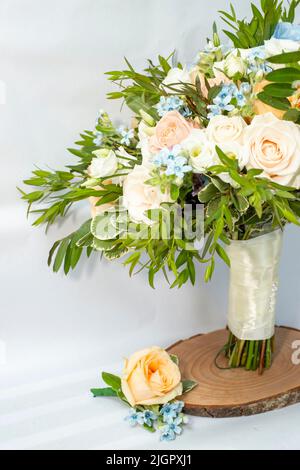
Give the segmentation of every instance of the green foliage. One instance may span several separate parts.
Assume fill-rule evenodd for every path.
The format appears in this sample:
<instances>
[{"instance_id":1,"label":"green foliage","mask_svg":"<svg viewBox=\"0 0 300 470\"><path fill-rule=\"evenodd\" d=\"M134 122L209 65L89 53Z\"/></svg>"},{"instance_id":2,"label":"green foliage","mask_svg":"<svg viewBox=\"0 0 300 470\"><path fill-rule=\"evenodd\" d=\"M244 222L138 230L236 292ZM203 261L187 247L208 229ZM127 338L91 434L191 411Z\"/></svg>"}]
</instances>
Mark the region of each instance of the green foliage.
<instances>
[{"instance_id":1,"label":"green foliage","mask_svg":"<svg viewBox=\"0 0 300 470\"><path fill-rule=\"evenodd\" d=\"M284 8L282 0L260 0L260 10L256 5L252 3L251 6L253 16L249 22L244 19L239 20L232 4L230 4L230 11L228 12L220 10L222 20L229 26L231 30L223 30L233 43L236 48L249 48L261 45L267 40L271 38L277 25L281 21L286 21L293 22L295 17L295 11L300 2L296 0L291 1L288 8Z\"/></svg>"},{"instance_id":2,"label":"green foliage","mask_svg":"<svg viewBox=\"0 0 300 470\"><path fill-rule=\"evenodd\" d=\"M160 96L166 93L159 87L171 68L170 61L173 55L172 53L168 58L158 56L159 65L155 65L151 60L148 60L148 66L143 73L136 72L133 67L125 57L125 61L128 68L121 71L113 71L107 72L109 79L119 87L121 91L108 93L107 97L110 99L123 99L127 105L138 116L141 109L146 112L156 120L158 117L157 112L153 107L159 100ZM125 84L129 81L129 85Z\"/></svg>"}]
</instances>

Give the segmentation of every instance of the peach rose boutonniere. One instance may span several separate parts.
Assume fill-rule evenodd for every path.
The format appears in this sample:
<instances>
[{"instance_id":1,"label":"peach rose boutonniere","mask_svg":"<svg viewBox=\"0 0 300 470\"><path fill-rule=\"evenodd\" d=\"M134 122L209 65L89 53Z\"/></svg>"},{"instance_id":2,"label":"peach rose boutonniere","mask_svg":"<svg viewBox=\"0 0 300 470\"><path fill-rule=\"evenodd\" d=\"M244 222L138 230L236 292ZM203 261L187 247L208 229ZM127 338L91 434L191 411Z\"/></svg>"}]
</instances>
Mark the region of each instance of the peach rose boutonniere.
<instances>
[{"instance_id":1,"label":"peach rose boutonniere","mask_svg":"<svg viewBox=\"0 0 300 470\"><path fill-rule=\"evenodd\" d=\"M182 425L186 424L187 420L183 412L184 402L175 399L192 390L198 384L191 380L182 380L177 356L171 355L162 348L156 346L136 352L126 359L122 377L103 372L101 377L109 387L90 390L95 397L104 396L117 397L131 407L129 415L125 418L131 426L140 425L152 432L159 430L161 434L161 440L172 440L182 432Z\"/></svg>"}]
</instances>

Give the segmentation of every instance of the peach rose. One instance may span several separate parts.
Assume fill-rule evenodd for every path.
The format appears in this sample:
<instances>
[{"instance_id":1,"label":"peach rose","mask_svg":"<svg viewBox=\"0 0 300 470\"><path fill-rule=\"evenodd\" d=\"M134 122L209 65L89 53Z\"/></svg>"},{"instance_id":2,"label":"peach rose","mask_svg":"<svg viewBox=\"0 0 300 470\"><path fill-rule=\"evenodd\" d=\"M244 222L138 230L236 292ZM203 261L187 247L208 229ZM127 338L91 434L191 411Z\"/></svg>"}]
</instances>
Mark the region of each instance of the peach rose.
<instances>
[{"instance_id":1,"label":"peach rose","mask_svg":"<svg viewBox=\"0 0 300 470\"><path fill-rule=\"evenodd\" d=\"M156 153L160 151L163 147L167 147L171 148L175 145L180 144L183 140L187 138L191 131L193 125L188 122L178 111L168 111L162 118L158 123L155 129L155 134L151 137L149 142L150 146L150 150L152 153Z\"/></svg>"},{"instance_id":2,"label":"peach rose","mask_svg":"<svg viewBox=\"0 0 300 470\"><path fill-rule=\"evenodd\" d=\"M151 177L150 169L143 165L136 165L132 171L124 178L123 187L123 206L127 209L131 219L137 223L143 222L148 225L151 225L151 220L146 216L145 212L152 209L158 209L163 202L172 202L168 192L164 193L163 194L158 186L152 186L146 183Z\"/></svg>"},{"instance_id":3,"label":"peach rose","mask_svg":"<svg viewBox=\"0 0 300 470\"><path fill-rule=\"evenodd\" d=\"M261 115L269 113L271 113L279 119L282 119L286 111L277 109L272 107L271 106L264 103L258 99L256 99L253 105L253 108L255 115ZM263 88L270 83L266 80L263 80L255 85L254 90L254 92L256 95L263 91Z\"/></svg>"},{"instance_id":4,"label":"peach rose","mask_svg":"<svg viewBox=\"0 0 300 470\"><path fill-rule=\"evenodd\" d=\"M249 162L247 167L251 168L255 168L263 170L262 176L281 184L286 185L299 186L296 183L300 170L300 130L299 126L292 122L277 119L272 113L260 116L256 116L246 130L244 136L245 152Z\"/></svg>"},{"instance_id":5,"label":"peach rose","mask_svg":"<svg viewBox=\"0 0 300 470\"><path fill-rule=\"evenodd\" d=\"M122 390L127 400L132 407L139 405L153 405L164 404L182 394L182 390L181 375L178 366L172 360L166 351L158 347L152 347L135 353L126 361L121 382Z\"/></svg>"}]
</instances>

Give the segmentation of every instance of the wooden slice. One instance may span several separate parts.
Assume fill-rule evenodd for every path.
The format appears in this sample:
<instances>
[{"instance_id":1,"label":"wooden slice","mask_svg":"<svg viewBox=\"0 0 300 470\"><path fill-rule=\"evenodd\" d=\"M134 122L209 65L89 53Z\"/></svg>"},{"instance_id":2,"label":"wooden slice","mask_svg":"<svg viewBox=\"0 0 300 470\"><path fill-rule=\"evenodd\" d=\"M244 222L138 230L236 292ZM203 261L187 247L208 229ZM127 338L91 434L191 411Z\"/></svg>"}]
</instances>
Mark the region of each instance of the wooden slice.
<instances>
[{"instance_id":1,"label":"wooden slice","mask_svg":"<svg viewBox=\"0 0 300 470\"><path fill-rule=\"evenodd\" d=\"M300 402L300 365L293 364L292 355L295 351L292 346L295 341L300 340L300 330L283 327L276 327L275 351L271 368L264 371L263 375L259 375L257 371L247 371L241 368L225 370L221 370L215 366L215 356L227 341L228 333L225 329L202 335L198 335L170 346L167 352L178 355L183 379L189 379L197 381L199 385L192 391L184 395L185 411L190 414L207 417L229 417L258 414ZM218 366L227 367L226 360L222 354L218 360Z\"/></svg>"}]
</instances>

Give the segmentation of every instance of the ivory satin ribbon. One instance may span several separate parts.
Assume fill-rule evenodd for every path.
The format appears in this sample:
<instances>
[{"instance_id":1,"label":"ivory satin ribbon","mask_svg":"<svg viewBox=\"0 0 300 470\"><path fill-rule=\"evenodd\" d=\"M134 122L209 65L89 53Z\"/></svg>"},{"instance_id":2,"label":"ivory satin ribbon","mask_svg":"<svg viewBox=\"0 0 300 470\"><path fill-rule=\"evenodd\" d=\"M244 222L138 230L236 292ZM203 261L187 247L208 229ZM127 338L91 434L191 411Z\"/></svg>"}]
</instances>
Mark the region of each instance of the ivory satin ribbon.
<instances>
[{"instance_id":1,"label":"ivory satin ribbon","mask_svg":"<svg viewBox=\"0 0 300 470\"><path fill-rule=\"evenodd\" d=\"M231 262L229 295L228 324L230 330L237 338L245 340L261 340L270 338L274 335L276 294L278 283L278 268L282 243L282 230L277 230L246 241L232 241L228 248L228 254Z\"/></svg>"}]
</instances>

